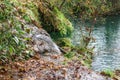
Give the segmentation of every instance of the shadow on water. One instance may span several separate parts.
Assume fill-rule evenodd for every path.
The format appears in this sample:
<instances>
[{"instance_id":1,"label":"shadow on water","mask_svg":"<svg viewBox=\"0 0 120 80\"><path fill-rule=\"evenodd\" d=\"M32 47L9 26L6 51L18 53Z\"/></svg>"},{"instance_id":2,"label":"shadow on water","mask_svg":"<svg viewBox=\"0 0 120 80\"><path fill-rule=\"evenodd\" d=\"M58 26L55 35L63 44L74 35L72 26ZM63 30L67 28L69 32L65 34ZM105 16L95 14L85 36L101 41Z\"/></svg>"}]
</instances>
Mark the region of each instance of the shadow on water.
<instances>
[{"instance_id":1,"label":"shadow on water","mask_svg":"<svg viewBox=\"0 0 120 80\"><path fill-rule=\"evenodd\" d=\"M118 36L117 35L117 34L119 30L119 24L118 26L120 19L118 18L116 17L118 16L114 16L112 17L108 18L110 17L106 18L105 29L105 35L106 43L106 47L110 48L115 46L113 46L114 44L115 38L116 40Z\"/></svg>"},{"instance_id":2,"label":"shadow on water","mask_svg":"<svg viewBox=\"0 0 120 80\"><path fill-rule=\"evenodd\" d=\"M105 23L103 24L96 23L96 25L95 26L92 34L95 39L96 37L96 42L94 43L90 43L90 47L91 46L95 45L95 50L94 50L96 54L95 56L94 54L94 57L92 65L93 70L100 71L104 70L105 69L112 69L110 70L120 69L120 16L109 16L111 17L107 17L105 20ZM78 22L77 20L74 22L75 30L73 33L73 44L77 45L81 43L79 43L80 41L80 36L81 38L80 33L81 35L80 31L80 28L78 28L84 26L80 24L82 23L80 23L78 19ZM89 26L92 26L87 23L86 24ZM84 30L83 31L84 33Z\"/></svg>"}]
</instances>

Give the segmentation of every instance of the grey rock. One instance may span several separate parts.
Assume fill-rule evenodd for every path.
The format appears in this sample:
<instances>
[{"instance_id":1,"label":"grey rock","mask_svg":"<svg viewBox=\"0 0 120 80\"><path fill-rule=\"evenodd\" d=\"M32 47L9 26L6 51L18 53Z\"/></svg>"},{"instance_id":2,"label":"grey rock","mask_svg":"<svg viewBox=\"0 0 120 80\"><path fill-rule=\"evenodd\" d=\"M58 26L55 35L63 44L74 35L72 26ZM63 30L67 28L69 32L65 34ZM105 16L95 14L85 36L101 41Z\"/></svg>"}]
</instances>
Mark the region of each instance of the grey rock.
<instances>
[{"instance_id":1,"label":"grey rock","mask_svg":"<svg viewBox=\"0 0 120 80\"><path fill-rule=\"evenodd\" d=\"M32 39L34 46L33 47L36 52L43 53L54 53L61 54L61 51L60 51L58 46L53 42L50 36L44 29L40 28L40 29L33 25L26 25L26 28L30 29L30 33L25 36L27 36L31 38L32 38Z\"/></svg>"}]
</instances>

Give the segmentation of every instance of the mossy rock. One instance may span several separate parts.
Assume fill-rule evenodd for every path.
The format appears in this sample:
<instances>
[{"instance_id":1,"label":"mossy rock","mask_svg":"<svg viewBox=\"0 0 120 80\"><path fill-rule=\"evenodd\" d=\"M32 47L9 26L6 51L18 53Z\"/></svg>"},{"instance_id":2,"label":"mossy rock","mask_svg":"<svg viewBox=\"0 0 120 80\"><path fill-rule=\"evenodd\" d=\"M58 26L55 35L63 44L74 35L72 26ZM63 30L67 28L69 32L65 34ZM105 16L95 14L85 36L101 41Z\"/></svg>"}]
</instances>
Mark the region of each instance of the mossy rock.
<instances>
[{"instance_id":1,"label":"mossy rock","mask_svg":"<svg viewBox=\"0 0 120 80\"><path fill-rule=\"evenodd\" d=\"M60 11L59 11L57 7L53 6L51 6L51 4L44 2L40 2L39 7L39 9L41 16L40 16L43 22L42 21L43 28L45 28L49 33L54 32L58 33L59 34L61 35L59 36L65 36L72 33L73 29L73 27L70 21L66 18L65 18L64 14Z\"/></svg>"}]
</instances>

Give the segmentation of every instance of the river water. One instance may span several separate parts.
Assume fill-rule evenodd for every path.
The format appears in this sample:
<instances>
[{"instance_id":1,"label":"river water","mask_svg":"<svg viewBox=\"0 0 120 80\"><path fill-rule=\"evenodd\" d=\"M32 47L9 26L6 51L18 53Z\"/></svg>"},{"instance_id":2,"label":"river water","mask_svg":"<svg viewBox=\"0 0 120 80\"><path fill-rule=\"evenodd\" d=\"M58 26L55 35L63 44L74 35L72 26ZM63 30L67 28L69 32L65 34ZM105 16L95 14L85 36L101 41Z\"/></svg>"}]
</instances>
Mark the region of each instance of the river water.
<instances>
[{"instance_id":1,"label":"river water","mask_svg":"<svg viewBox=\"0 0 120 80\"><path fill-rule=\"evenodd\" d=\"M92 31L92 36L96 39L95 42L91 42L89 46L95 46L94 52L95 54L93 58L92 69L96 71L101 71L107 69L113 70L118 69L120 69L120 16L112 16L108 17L104 19L104 23L100 24L99 20L94 26L93 33ZM84 26L79 19L75 19L77 20L73 21L75 28L74 32L73 33L72 40L73 44L77 45L81 44L80 43L81 34L80 27L82 27L82 30L85 34L84 27L85 26L91 26L91 24L86 22Z\"/></svg>"}]
</instances>

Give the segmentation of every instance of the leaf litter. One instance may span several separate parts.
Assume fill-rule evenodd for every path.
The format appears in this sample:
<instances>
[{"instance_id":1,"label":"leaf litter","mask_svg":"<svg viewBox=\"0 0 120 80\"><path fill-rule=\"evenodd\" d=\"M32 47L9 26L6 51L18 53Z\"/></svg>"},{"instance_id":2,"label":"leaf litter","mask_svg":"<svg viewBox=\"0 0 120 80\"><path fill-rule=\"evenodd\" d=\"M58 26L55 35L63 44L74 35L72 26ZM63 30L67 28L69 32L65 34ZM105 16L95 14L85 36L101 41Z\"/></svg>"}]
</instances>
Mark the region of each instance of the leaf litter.
<instances>
[{"instance_id":1,"label":"leaf litter","mask_svg":"<svg viewBox=\"0 0 120 80\"><path fill-rule=\"evenodd\" d=\"M0 68L0 80L111 80L113 79L109 79L93 71L82 65L80 60L74 60L68 61L63 57L65 56L55 54L43 55L36 54L35 56L30 59L26 61L11 62L8 64L6 64L2 65L2 63L0 64L1 65ZM66 62L66 64L64 64L62 63Z\"/></svg>"}]
</instances>

